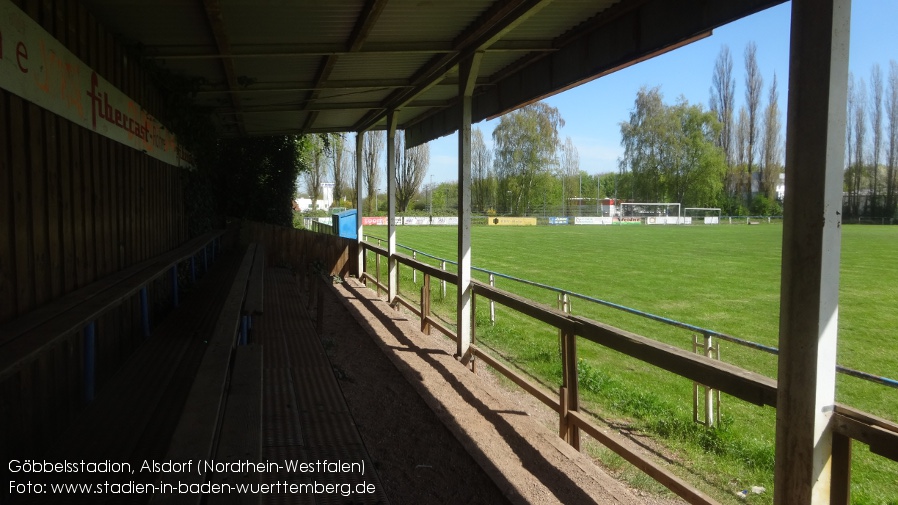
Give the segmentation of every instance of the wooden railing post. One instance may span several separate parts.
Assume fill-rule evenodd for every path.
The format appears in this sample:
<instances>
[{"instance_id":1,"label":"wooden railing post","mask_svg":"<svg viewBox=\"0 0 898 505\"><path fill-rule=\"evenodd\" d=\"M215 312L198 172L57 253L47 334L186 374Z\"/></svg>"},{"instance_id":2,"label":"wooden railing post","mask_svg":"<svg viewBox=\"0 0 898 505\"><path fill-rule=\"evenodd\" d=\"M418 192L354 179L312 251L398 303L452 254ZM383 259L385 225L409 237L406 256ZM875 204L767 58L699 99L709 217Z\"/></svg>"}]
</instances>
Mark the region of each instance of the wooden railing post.
<instances>
[{"instance_id":1,"label":"wooden railing post","mask_svg":"<svg viewBox=\"0 0 898 505\"><path fill-rule=\"evenodd\" d=\"M359 278L362 279L363 284L367 287L367 279L368 281L367 275L362 275L367 273L367 264L368 250L366 247L362 247L362 270L359 274Z\"/></svg>"},{"instance_id":2,"label":"wooden railing post","mask_svg":"<svg viewBox=\"0 0 898 505\"><path fill-rule=\"evenodd\" d=\"M375 252L375 268L376 294L379 295L380 293L380 254Z\"/></svg>"},{"instance_id":3,"label":"wooden railing post","mask_svg":"<svg viewBox=\"0 0 898 505\"><path fill-rule=\"evenodd\" d=\"M830 505L849 505L851 502L851 492L850 488L851 476L852 444L852 439L834 430L832 438L832 474L830 486Z\"/></svg>"},{"instance_id":4,"label":"wooden railing post","mask_svg":"<svg viewBox=\"0 0 898 505\"><path fill-rule=\"evenodd\" d=\"M562 352L563 384L561 388L561 398L560 429L563 429L561 437L579 452L580 444L579 427L569 421L567 413L571 411L579 411L579 405L577 363L576 338L574 334L563 332L562 337Z\"/></svg>"},{"instance_id":5,"label":"wooden railing post","mask_svg":"<svg viewBox=\"0 0 898 505\"><path fill-rule=\"evenodd\" d=\"M430 307L431 303L430 280L430 275L425 272L421 290L421 330L425 335L430 335L431 331L431 326L429 320L431 311Z\"/></svg>"},{"instance_id":6,"label":"wooden railing post","mask_svg":"<svg viewBox=\"0 0 898 505\"><path fill-rule=\"evenodd\" d=\"M399 304L398 300L400 291L400 278L401 280L400 268L401 264L396 257L392 257L388 260L393 263L394 261L396 274L395 277L395 287L393 287L395 295L395 299L388 300L388 303L395 309L399 310ZM389 280L392 282L392 279Z\"/></svg>"},{"instance_id":7,"label":"wooden railing post","mask_svg":"<svg viewBox=\"0 0 898 505\"><path fill-rule=\"evenodd\" d=\"M714 389L708 386L705 390L705 425L709 427L716 425L715 418ZM713 344L711 334L705 334L704 337L705 355L709 358L713 358Z\"/></svg>"},{"instance_id":8,"label":"wooden railing post","mask_svg":"<svg viewBox=\"0 0 898 505\"><path fill-rule=\"evenodd\" d=\"M472 289L471 300L471 325L470 342L473 346L476 342L476 319L477 321L476 312L476 297ZM472 352L470 359L471 369L472 373L476 373L476 356Z\"/></svg>"},{"instance_id":9,"label":"wooden railing post","mask_svg":"<svg viewBox=\"0 0 898 505\"><path fill-rule=\"evenodd\" d=\"M317 304L316 317L316 330L320 336L323 331L323 317L324 313L323 294L323 290L324 278L319 276L317 280L316 293Z\"/></svg>"}]
</instances>

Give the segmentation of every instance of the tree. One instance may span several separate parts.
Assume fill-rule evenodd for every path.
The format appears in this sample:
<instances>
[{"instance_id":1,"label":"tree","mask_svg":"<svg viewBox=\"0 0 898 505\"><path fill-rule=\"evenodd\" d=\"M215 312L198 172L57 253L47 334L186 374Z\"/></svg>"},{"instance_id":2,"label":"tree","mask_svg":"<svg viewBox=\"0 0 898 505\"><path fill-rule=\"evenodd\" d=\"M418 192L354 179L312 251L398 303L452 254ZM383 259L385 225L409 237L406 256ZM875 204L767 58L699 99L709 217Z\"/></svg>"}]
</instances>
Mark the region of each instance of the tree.
<instances>
[{"instance_id":1,"label":"tree","mask_svg":"<svg viewBox=\"0 0 898 505\"><path fill-rule=\"evenodd\" d=\"M746 163L745 168L750 180L755 170L755 154L758 148L758 139L760 116L760 101L763 85L763 80L757 62L756 54L757 48L754 42L749 42L745 50L745 76L746 90L745 95L747 115L746 146ZM763 174L759 172L759 183L763 178ZM749 185L748 197L751 192Z\"/></svg>"},{"instance_id":2,"label":"tree","mask_svg":"<svg viewBox=\"0 0 898 505\"><path fill-rule=\"evenodd\" d=\"M577 184L580 173L580 169L579 154L570 137L566 137L565 142L561 146L559 154L559 170L562 181L562 192L563 210L567 208L572 198L579 195Z\"/></svg>"},{"instance_id":3,"label":"tree","mask_svg":"<svg viewBox=\"0 0 898 505\"><path fill-rule=\"evenodd\" d=\"M761 184L760 193L772 201L776 198L775 189L782 167L781 163L782 149L781 145L780 122L778 103L777 78L775 73L770 87L768 101L764 114L764 134L762 146L763 178L758 182Z\"/></svg>"},{"instance_id":4,"label":"tree","mask_svg":"<svg viewBox=\"0 0 898 505\"><path fill-rule=\"evenodd\" d=\"M377 190L380 183L381 173L379 166L380 159L386 142L386 132L382 131L368 131L364 133L363 144L363 157L364 179L367 189L367 196L370 216L377 212L376 201Z\"/></svg>"},{"instance_id":5,"label":"tree","mask_svg":"<svg viewBox=\"0 0 898 505\"><path fill-rule=\"evenodd\" d=\"M558 110L540 101L523 107L503 116L493 132L495 148L495 161L499 183L499 192L507 211L520 214L529 212L531 205L531 198L536 192L536 186L551 170L558 144L558 129L565 124Z\"/></svg>"},{"instance_id":6,"label":"tree","mask_svg":"<svg viewBox=\"0 0 898 505\"><path fill-rule=\"evenodd\" d=\"M871 192L872 199L870 212L872 216L877 216L879 205L878 201L879 189L879 172L882 144L882 119L883 87L881 71L879 65L875 64L871 70L871 100L870 105L871 121L873 140L871 158L872 183Z\"/></svg>"},{"instance_id":7,"label":"tree","mask_svg":"<svg viewBox=\"0 0 898 505\"><path fill-rule=\"evenodd\" d=\"M854 143L855 162L854 166L850 171L850 181L849 194L852 198L851 211L853 216L859 216L861 212L861 188L863 177L865 157L864 152L866 140L866 86L862 77L858 83L852 87L854 98L848 102L853 105Z\"/></svg>"},{"instance_id":8,"label":"tree","mask_svg":"<svg viewBox=\"0 0 898 505\"><path fill-rule=\"evenodd\" d=\"M328 151L331 161L331 171L334 183L333 194L334 201L338 202L343 199L346 185L346 176L349 172L346 162L347 159L343 134L339 133L333 133L329 135L329 147Z\"/></svg>"},{"instance_id":9,"label":"tree","mask_svg":"<svg viewBox=\"0 0 898 505\"><path fill-rule=\"evenodd\" d=\"M306 148L302 142L297 142L296 136L271 136L222 140L218 142L215 178L215 193L219 200L218 215L243 218L285 226L292 226L292 203L296 193L298 176L305 169L302 156L298 155L298 150Z\"/></svg>"},{"instance_id":10,"label":"tree","mask_svg":"<svg viewBox=\"0 0 898 505\"><path fill-rule=\"evenodd\" d=\"M325 164L324 162L328 148L328 144L325 135L313 134L304 136L304 144L305 148L300 152L306 169L303 173L303 177L308 195L312 202L312 210L317 210L317 202L320 198L321 194L321 184L325 175Z\"/></svg>"},{"instance_id":11,"label":"tree","mask_svg":"<svg viewBox=\"0 0 898 505\"><path fill-rule=\"evenodd\" d=\"M485 144L482 131L475 127L472 131L471 151L472 165L472 192L473 208L482 212L495 205L496 178L493 169L493 153Z\"/></svg>"},{"instance_id":12,"label":"tree","mask_svg":"<svg viewBox=\"0 0 898 505\"><path fill-rule=\"evenodd\" d=\"M716 145L720 127L714 112L706 111L699 105L691 105L682 97L675 106L665 106L659 88L642 88L638 93L629 122L621 123L622 144L624 148L624 155L620 163L622 175L629 175L629 197L638 201L665 202L678 202L688 206L711 206L717 204L721 196L726 168L725 156L721 148Z\"/></svg>"},{"instance_id":13,"label":"tree","mask_svg":"<svg viewBox=\"0 0 898 505\"><path fill-rule=\"evenodd\" d=\"M898 129L898 62L891 60L888 81L888 88L886 102L886 117L889 128L887 154L886 207L886 214L890 217L894 216L896 211L896 200L898 200L898 176Z\"/></svg>"},{"instance_id":14,"label":"tree","mask_svg":"<svg viewBox=\"0 0 898 505\"><path fill-rule=\"evenodd\" d=\"M624 156L620 163L620 171L631 175L630 193L622 195L633 200L661 201L661 174L667 142L663 137L671 128L663 123L668 119L659 87L649 89L643 86L637 94L629 121L620 124Z\"/></svg>"},{"instance_id":15,"label":"tree","mask_svg":"<svg viewBox=\"0 0 898 505\"><path fill-rule=\"evenodd\" d=\"M733 74L733 61L728 45L723 45L717 58L712 76L712 81L710 105L710 109L715 112L721 127L716 143L724 152L727 165L731 167L734 163L734 158L732 145L735 132L734 120L735 116L735 78Z\"/></svg>"},{"instance_id":16,"label":"tree","mask_svg":"<svg viewBox=\"0 0 898 505\"><path fill-rule=\"evenodd\" d=\"M422 144L408 149L404 149L404 135L397 133L395 139L396 161L396 196L398 209L401 213L406 211L410 202L417 194L426 174L429 164L429 144Z\"/></svg>"}]
</instances>

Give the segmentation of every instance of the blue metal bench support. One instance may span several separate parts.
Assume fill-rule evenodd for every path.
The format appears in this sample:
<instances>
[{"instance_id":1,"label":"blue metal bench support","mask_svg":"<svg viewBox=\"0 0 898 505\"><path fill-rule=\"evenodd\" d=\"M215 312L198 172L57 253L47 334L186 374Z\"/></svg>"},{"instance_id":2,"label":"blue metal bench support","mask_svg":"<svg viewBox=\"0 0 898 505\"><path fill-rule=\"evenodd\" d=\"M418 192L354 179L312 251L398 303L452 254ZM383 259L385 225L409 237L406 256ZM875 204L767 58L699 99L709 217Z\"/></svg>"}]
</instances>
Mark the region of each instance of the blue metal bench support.
<instances>
[{"instance_id":1,"label":"blue metal bench support","mask_svg":"<svg viewBox=\"0 0 898 505\"><path fill-rule=\"evenodd\" d=\"M142 320L142 331L144 337L149 337L150 335L149 307L148 306L148 291L146 286L143 286L140 290L140 300Z\"/></svg>"},{"instance_id":2,"label":"blue metal bench support","mask_svg":"<svg viewBox=\"0 0 898 505\"><path fill-rule=\"evenodd\" d=\"M240 328L239 345L247 345L248 341L248 316L241 316Z\"/></svg>"},{"instance_id":3,"label":"blue metal bench support","mask_svg":"<svg viewBox=\"0 0 898 505\"><path fill-rule=\"evenodd\" d=\"M177 264L172 267L171 271L172 289L172 301L174 309L179 307L179 294L178 271L178 266Z\"/></svg>"},{"instance_id":4,"label":"blue metal bench support","mask_svg":"<svg viewBox=\"0 0 898 505\"><path fill-rule=\"evenodd\" d=\"M92 320L84 329L83 362L83 394L85 403L90 403L94 400L95 392L95 356L96 324Z\"/></svg>"},{"instance_id":5,"label":"blue metal bench support","mask_svg":"<svg viewBox=\"0 0 898 505\"><path fill-rule=\"evenodd\" d=\"M190 257L190 271L191 283L195 283L196 281L196 262L195 255Z\"/></svg>"}]
</instances>

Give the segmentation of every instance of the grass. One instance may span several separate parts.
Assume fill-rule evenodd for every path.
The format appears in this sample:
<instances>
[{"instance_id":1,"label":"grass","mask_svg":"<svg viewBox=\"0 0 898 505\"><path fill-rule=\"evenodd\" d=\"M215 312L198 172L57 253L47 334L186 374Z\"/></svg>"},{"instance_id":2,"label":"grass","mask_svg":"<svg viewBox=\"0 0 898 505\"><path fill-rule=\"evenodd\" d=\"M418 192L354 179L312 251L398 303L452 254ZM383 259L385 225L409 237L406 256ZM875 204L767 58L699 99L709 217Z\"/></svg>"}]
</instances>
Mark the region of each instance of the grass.
<instances>
[{"instance_id":1,"label":"grass","mask_svg":"<svg viewBox=\"0 0 898 505\"><path fill-rule=\"evenodd\" d=\"M479 267L558 287L767 345L777 346L779 313L781 225L762 226L624 227L473 227L473 264ZM581 395L591 409L659 438L686 463L679 470L697 480L721 501L737 503L734 492L757 484L772 490L774 409L753 406L726 396L723 400L723 425L710 431L692 423L692 383L643 363L581 340L579 345ZM898 352L881 352L895 347L895 288L898 284L898 271L895 267L898 238L897 227L845 226L843 230L838 362L845 366L892 378L898 377ZM554 390L560 382L557 330L497 306L497 323L490 326L485 303L479 303L477 339L497 349L510 362ZM893 504L898 500L898 463L870 454L863 443L854 443L852 490L854 503ZM692 333L573 298L571 312L690 350ZM889 419L898 418L898 395L894 389L839 375L836 400ZM424 227L399 227L398 242L443 258L455 258L456 228ZM724 360L775 378L777 357L721 341L721 355ZM555 293L497 278L497 286L555 307ZM435 298L433 310L454 321L454 287L449 285L446 300ZM407 268L402 271L401 289L405 297L417 298L416 288L411 289L411 275ZM752 503L771 503L773 494L748 497ZM386 228L366 227L366 233L385 237Z\"/></svg>"}]
</instances>

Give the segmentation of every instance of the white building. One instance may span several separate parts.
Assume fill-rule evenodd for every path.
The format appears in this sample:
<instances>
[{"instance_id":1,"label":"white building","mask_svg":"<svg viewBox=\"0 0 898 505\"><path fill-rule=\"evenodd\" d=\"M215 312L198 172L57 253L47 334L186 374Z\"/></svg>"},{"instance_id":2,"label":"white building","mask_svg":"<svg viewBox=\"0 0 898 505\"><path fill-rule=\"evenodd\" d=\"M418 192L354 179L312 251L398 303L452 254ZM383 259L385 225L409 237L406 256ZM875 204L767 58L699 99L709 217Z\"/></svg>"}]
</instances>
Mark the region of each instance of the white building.
<instances>
[{"instance_id":1,"label":"white building","mask_svg":"<svg viewBox=\"0 0 898 505\"><path fill-rule=\"evenodd\" d=\"M333 206L334 200L334 188L335 184L331 182L323 182L320 186L321 199L316 200L314 207L311 198L299 198L294 201L294 209L303 212L313 210L322 210L327 211Z\"/></svg>"}]
</instances>

